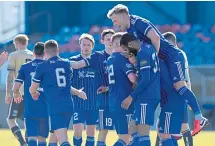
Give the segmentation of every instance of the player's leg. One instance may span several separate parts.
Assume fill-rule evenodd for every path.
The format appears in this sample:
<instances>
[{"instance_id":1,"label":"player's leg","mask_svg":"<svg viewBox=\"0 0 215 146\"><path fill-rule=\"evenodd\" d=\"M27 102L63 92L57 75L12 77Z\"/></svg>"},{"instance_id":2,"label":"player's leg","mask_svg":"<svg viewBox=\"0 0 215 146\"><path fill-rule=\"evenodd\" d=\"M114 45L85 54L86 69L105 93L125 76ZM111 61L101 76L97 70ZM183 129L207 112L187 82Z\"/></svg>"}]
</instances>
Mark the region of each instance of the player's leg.
<instances>
[{"instance_id":1,"label":"player's leg","mask_svg":"<svg viewBox=\"0 0 215 146\"><path fill-rule=\"evenodd\" d=\"M186 83L185 70L185 59L183 55L184 54L178 54L176 57L172 58L170 56L168 66L171 78L172 78L174 84L173 84L176 90L183 98L187 100L195 115L194 132L194 133L198 133L204 126L208 125L208 120L202 116L202 114L198 104L198 102L195 95L189 88Z\"/></svg>"},{"instance_id":2,"label":"player's leg","mask_svg":"<svg viewBox=\"0 0 215 146\"><path fill-rule=\"evenodd\" d=\"M182 125L181 132L182 133L184 142L186 146L193 146L193 138L191 134L190 128L188 122L188 116L187 105L186 107L186 111L185 109L184 117Z\"/></svg>"},{"instance_id":3,"label":"player's leg","mask_svg":"<svg viewBox=\"0 0 215 146\"><path fill-rule=\"evenodd\" d=\"M24 111L23 110L24 106L23 104L23 100L20 104L16 104L12 99L9 107L9 108L7 120L8 125L12 132L19 142L21 146L24 145L22 146L26 145L26 143L23 137L20 129L16 121L17 118L23 119L23 115L22 118L18 117L22 115Z\"/></svg>"},{"instance_id":4,"label":"player's leg","mask_svg":"<svg viewBox=\"0 0 215 146\"><path fill-rule=\"evenodd\" d=\"M49 141L49 145L47 146L57 146L58 140L57 142L57 137L55 135L53 131L50 131Z\"/></svg>"},{"instance_id":5,"label":"player's leg","mask_svg":"<svg viewBox=\"0 0 215 146\"><path fill-rule=\"evenodd\" d=\"M140 103L136 104L135 111L136 122L138 130L138 144L135 144L139 146L143 145L147 146L151 146L150 133L150 126L154 124L154 119L155 111L160 101L154 100L150 100L152 101L143 101Z\"/></svg>"},{"instance_id":6,"label":"player's leg","mask_svg":"<svg viewBox=\"0 0 215 146\"><path fill-rule=\"evenodd\" d=\"M159 117L157 120L156 127L157 131L157 135L156 139L155 146L160 146L161 144L161 142L159 136Z\"/></svg>"},{"instance_id":7,"label":"player's leg","mask_svg":"<svg viewBox=\"0 0 215 146\"><path fill-rule=\"evenodd\" d=\"M138 142L138 138L137 127L136 122L134 118L135 117L132 117L130 122L129 123L129 134L131 135L131 139L129 145L130 146L135 146L135 142L136 144Z\"/></svg>"},{"instance_id":8,"label":"player's leg","mask_svg":"<svg viewBox=\"0 0 215 146\"><path fill-rule=\"evenodd\" d=\"M113 130L113 120L111 114L111 113L108 108L109 107L103 107L105 108L101 108L99 111L99 132L98 137L97 146L106 146L106 139L108 132L108 130Z\"/></svg>"},{"instance_id":9,"label":"player's leg","mask_svg":"<svg viewBox=\"0 0 215 146\"><path fill-rule=\"evenodd\" d=\"M26 118L25 120L26 130L28 137L28 146L37 146L37 138L39 134L39 120L31 118Z\"/></svg>"},{"instance_id":10,"label":"player's leg","mask_svg":"<svg viewBox=\"0 0 215 146\"><path fill-rule=\"evenodd\" d=\"M63 113L65 114L60 114L50 115L51 129L52 130L54 131L54 135L55 134L60 145L61 146L71 146L68 140L68 137L67 132L68 128L71 118L72 114L68 113Z\"/></svg>"},{"instance_id":11,"label":"player's leg","mask_svg":"<svg viewBox=\"0 0 215 146\"><path fill-rule=\"evenodd\" d=\"M39 125L39 131L38 142L38 146L46 146L46 138L48 137L49 131L49 122L48 118L42 118L44 119L40 119L39 122L40 122Z\"/></svg>"},{"instance_id":12,"label":"player's leg","mask_svg":"<svg viewBox=\"0 0 215 146\"><path fill-rule=\"evenodd\" d=\"M74 131L73 140L73 144L76 146L81 146L82 142L82 132L84 128L85 118L86 120L85 116L86 117L85 111L81 109L77 110L75 110L73 114L73 127Z\"/></svg>"},{"instance_id":13,"label":"player's leg","mask_svg":"<svg viewBox=\"0 0 215 146\"><path fill-rule=\"evenodd\" d=\"M130 136L128 132L128 128L129 124L127 120L127 116L123 114L119 114L114 116L117 116L116 120L114 120L115 124L116 131L118 135L118 141L112 146L124 146L129 144Z\"/></svg>"},{"instance_id":14,"label":"player's leg","mask_svg":"<svg viewBox=\"0 0 215 146\"><path fill-rule=\"evenodd\" d=\"M90 111L86 111L86 126L87 124L86 130L87 140L85 145L88 146L94 146L95 144L95 138L96 126L98 122L98 119L99 115L98 117L99 111L97 110L94 110Z\"/></svg>"}]
</instances>

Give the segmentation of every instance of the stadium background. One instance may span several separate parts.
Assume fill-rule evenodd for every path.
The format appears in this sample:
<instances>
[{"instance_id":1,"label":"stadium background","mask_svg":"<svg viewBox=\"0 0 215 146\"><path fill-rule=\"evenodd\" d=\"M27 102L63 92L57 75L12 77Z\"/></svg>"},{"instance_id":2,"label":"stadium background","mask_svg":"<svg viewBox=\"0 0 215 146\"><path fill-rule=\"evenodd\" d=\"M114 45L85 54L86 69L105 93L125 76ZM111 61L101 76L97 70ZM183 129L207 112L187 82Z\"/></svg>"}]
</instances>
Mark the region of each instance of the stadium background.
<instances>
[{"instance_id":1,"label":"stadium background","mask_svg":"<svg viewBox=\"0 0 215 146\"><path fill-rule=\"evenodd\" d=\"M12 43L12 40L15 35L19 33L25 33L29 35L30 39L28 48L32 49L35 42L40 41L45 41L49 39L56 39L60 45L61 56L66 58L79 53L80 47L79 49L78 39L81 33L89 33L93 35L96 41L96 45L94 51L104 49L103 45L100 44L100 34L103 29L113 26L111 22L106 16L108 10L119 2L36 2L29 2L0 2L0 52L6 50L10 52L14 50ZM184 50L187 53L190 66L190 70L192 86L193 91L195 92L205 115L209 118L210 124L207 130L215 130L215 57L215 17L213 16L215 13L215 2L185 2L120 2L128 6L130 10L130 13L144 17L155 23L161 32L171 31L177 34L178 40L178 46ZM0 69L0 128L7 128L6 119L8 105L4 105L5 85L7 71L6 69L7 63ZM192 113L191 115L190 122L192 119Z\"/></svg>"}]
</instances>

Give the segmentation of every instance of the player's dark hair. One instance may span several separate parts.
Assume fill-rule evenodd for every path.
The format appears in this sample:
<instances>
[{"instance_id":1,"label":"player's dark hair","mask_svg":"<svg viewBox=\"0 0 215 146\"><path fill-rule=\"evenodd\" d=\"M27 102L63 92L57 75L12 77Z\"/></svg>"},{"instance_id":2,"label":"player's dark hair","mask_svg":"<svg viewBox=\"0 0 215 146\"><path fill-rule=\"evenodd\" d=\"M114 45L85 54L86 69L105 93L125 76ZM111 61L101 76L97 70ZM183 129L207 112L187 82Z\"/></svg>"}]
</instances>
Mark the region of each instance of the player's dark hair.
<instances>
[{"instance_id":1,"label":"player's dark hair","mask_svg":"<svg viewBox=\"0 0 215 146\"><path fill-rule=\"evenodd\" d=\"M46 41L44 45L44 49L49 52L56 52L58 49L58 45L57 41L53 40L50 40Z\"/></svg>"},{"instance_id":2,"label":"player's dark hair","mask_svg":"<svg viewBox=\"0 0 215 146\"><path fill-rule=\"evenodd\" d=\"M127 32L123 34L120 41L120 45L128 46L128 43L132 41L137 40L137 39L133 34L129 33L128 34Z\"/></svg>"},{"instance_id":3,"label":"player's dark hair","mask_svg":"<svg viewBox=\"0 0 215 146\"><path fill-rule=\"evenodd\" d=\"M176 35L174 33L170 32L167 32L163 34L164 38L168 40L169 41L176 43L177 41Z\"/></svg>"},{"instance_id":4,"label":"player's dark hair","mask_svg":"<svg viewBox=\"0 0 215 146\"><path fill-rule=\"evenodd\" d=\"M115 31L112 29L107 29L103 30L103 32L101 34L101 39L104 40L104 37L108 34L115 34Z\"/></svg>"},{"instance_id":5,"label":"player's dark hair","mask_svg":"<svg viewBox=\"0 0 215 146\"><path fill-rule=\"evenodd\" d=\"M40 56L44 55L44 43L42 42L37 42L34 46L34 54L38 56Z\"/></svg>"}]
</instances>

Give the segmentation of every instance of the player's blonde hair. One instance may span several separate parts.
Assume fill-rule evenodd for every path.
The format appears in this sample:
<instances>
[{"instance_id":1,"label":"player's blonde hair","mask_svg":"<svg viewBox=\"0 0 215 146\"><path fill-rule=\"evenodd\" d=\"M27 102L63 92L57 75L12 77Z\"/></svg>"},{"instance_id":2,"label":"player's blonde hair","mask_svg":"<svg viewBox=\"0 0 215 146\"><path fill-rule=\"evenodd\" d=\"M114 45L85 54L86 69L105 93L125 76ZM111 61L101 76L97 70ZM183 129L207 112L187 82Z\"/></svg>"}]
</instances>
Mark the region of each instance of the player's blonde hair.
<instances>
[{"instance_id":1,"label":"player's blonde hair","mask_svg":"<svg viewBox=\"0 0 215 146\"><path fill-rule=\"evenodd\" d=\"M21 44L26 45L28 43L29 39L27 35L23 34L17 34L19 35L15 36L14 40L12 41L20 43Z\"/></svg>"},{"instance_id":2,"label":"player's blonde hair","mask_svg":"<svg viewBox=\"0 0 215 146\"><path fill-rule=\"evenodd\" d=\"M125 32L118 32L114 34L111 38L111 39L112 44L114 40L118 38L121 38L122 36Z\"/></svg>"},{"instance_id":3,"label":"player's blonde hair","mask_svg":"<svg viewBox=\"0 0 215 146\"><path fill-rule=\"evenodd\" d=\"M95 42L94 37L91 35L87 33L83 33L80 37L79 40L79 44L81 44L81 41L84 39L86 39L92 42L94 48Z\"/></svg>"},{"instance_id":4,"label":"player's blonde hair","mask_svg":"<svg viewBox=\"0 0 215 146\"><path fill-rule=\"evenodd\" d=\"M108 11L107 16L109 18L110 20L110 18L113 14L117 14L124 13L129 14L129 12L128 7L122 4L119 4L113 7L113 8Z\"/></svg>"}]
</instances>

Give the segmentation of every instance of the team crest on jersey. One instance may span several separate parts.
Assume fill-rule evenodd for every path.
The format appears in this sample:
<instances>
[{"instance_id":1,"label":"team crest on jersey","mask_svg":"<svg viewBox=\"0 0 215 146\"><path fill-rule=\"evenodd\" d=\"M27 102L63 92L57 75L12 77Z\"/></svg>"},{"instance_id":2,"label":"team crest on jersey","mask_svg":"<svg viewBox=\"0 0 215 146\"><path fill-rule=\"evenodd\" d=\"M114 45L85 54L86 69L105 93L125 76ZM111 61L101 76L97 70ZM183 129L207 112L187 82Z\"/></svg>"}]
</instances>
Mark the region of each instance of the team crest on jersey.
<instances>
[{"instance_id":1,"label":"team crest on jersey","mask_svg":"<svg viewBox=\"0 0 215 146\"><path fill-rule=\"evenodd\" d=\"M143 66L147 64L147 61L146 60L142 60L140 63L140 66Z\"/></svg>"},{"instance_id":2,"label":"team crest on jersey","mask_svg":"<svg viewBox=\"0 0 215 146\"><path fill-rule=\"evenodd\" d=\"M126 65L127 68L132 68L132 64L128 63Z\"/></svg>"}]
</instances>

